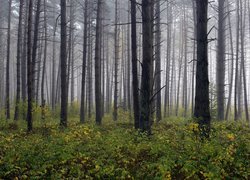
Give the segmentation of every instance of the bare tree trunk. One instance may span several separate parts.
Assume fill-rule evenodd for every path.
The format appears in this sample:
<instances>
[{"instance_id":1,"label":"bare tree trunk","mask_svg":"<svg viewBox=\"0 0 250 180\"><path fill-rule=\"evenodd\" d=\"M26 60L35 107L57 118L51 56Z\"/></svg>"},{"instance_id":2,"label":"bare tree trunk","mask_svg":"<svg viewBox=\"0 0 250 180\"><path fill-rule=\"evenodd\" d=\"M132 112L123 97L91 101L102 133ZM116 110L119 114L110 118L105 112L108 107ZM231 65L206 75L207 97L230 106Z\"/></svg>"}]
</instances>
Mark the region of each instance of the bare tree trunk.
<instances>
[{"instance_id":1,"label":"bare tree trunk","mask_svg":"<svg viewBox=\"0 0 250 180\"><path fill-rule=\"evenodd\" d=\"M44 89L45 91L45 75L46 71L47 55L47 43L48 45L47 40L48 37L47 32L47 7L46 0L44 0L44 29L44 35L45 39L44 46L44 50L43 69L42 74L41 91L41 102L42 108L41 117L44 122L45 118L45 105L46 103Z\"/></svg>"},{"instance_id":2,"label":"bare tree trunk","mask_svg":"<svg viewBox=\"0 0 250 180\"><path fill-rule=\"evenodd\" d=\"M27 40L27 76L28 96L28 100L27 119L27 128L28 132L32 131L33 127L32 119L33 121L32 111L33 107L32 103L33 99L33 72L32 53L32 23L33 5L33 0L30 0L29 3L29 10L28 21Z\"/></svg>"},{"instance_id":3,"label":"bare tree trunk","mask_svg":"<svg viewBox=\"0 0 250 180\"><path fill-rule=\"evenodd\" d=\"M110 67L109 52L109 38L107 34L106 45L107 50L106 55L106 112L109 113L110 111L110 94L112 94L112 92L110 90L110 70L109 65Z\"/></svg>"},{"instance_id":4,"label":"bare tree trunk","mask_svg":"<svg viewBox=\"0 0 250 180\"><path fill-rule=\"evenodd\" d=\"M245 113L247 122L249 122L249 116L248 107L247 90L246 80L245 63L245 45L244 47L245 41L245 19L246 13L245 15L246 9L247 8L243 9L243 3L241 0L240 6L241 12L240 10L241 14L241 19L240 23L241 29L241 60L243 75L243 84L244 88L243 89L244 93L244 97ZM245 4L246 6L246 3Z\"/></svg>"},{"instance_id":5,"label":"bare tree trunk","mask_svg":"<svg viewBox=\"0 0 250 180\"><path fill-rule=\"evenodd\" d=\"M161 23L161 14L160 1L158 0L156 2L156 42L155 59L155 80L156 80L155 84L156 88L155 90L157 94L156 97L156 121L158 122L162 119L161 108Z\"/></svg>"},{"instance_id":6,"label":"bare tree trunk","mask_svg":"<svg viewBox=\"0 0 250 180\"><path fill-rule=\"evenodd\" d=\"M130 36L131 29L130 31L131 26L129 24L127 27L127 99L128 109L130 117L131 120L131 75L130 77L131 73L131 50L130 52L131 46L130 40L131 34ZM129 23L130 19L130 15L129 11L130 5L128 2L128 18L127 20Z\"/></svg>"},{"instance_id":7,"label":"bare tree trunk","mask_svg":"<svg viewBox=\"0 0 250 180\"><path fill-rule=\"evenodd\" d=\"M236 1L237 6L236 10L237 18L236 35L236 63L235 80L235 87L234 100L235 98L234 103L234 109L235 107L234 116L234 120L237 121L238 119L238 112L237 105L238 89L238 77L239 79L238 75L238 71L239 67L238 69L239 59L239 21L240 23L239 18L239 0Z\"/></svg>"},{"instance_id":8,"label":"bare tree trunk","mask_svg":"<svg viewBox=\"0 0 250 180\"><path fill-rule=\"evenodd\" d=\"M217 119L220 120L224 120L224 107L225 87L225 16L224 8L225 10L225 0L222 0L218 1L219 5L218 9L219 13L218 26L218 36L217 55L217 70L216 74L217 80L216 78L217 88Z\"/></svg>"},{"instance_id":9,"label":"bare tree trunk","mask_svg":"<svg viewBox=\"0 0 250 180\"><path fill-rule=\"evenodd\" d=\"M114 57L115 62L114 77L114 102L113 119L115 121L117 121L117 112L118 104L117 106L118 96L118 75L119 53L119 37L118 22L118 0L116 0L115 3L115 31L114 35L115 37L114 41L115 47L115 59Z\"/></svg>"},{"instance_id":10,"label":"bare tree trunk","mask_svg":"<svg viewBox=\"0 0 250 180\"><path fill-rule=\"evenodd\" d=\"M84 18L84 23L83 38L83 56L82 73L82 79L81 96L81 100L80 117L80 122L83 123L85 122L85 89L85 83L86 69L87 51L87 44L88 36L87 38L88 28L88 0L85 0Z\"/></svg>"},{"instance_id":11,"label":"bare tree trunk","mask_svg":"<svg viewBox=\"0 0 250 180\"><path fill-rule=\"evenodd\" d=\"M96 26L96 35L95 52L95 90L96 114L96 124L100 125L102 121L101 104L101 79L100 68L101 63L100 52L101 51L100 46L100 41L101 43L100 37L101 19L101 12L102 0L98 0L97 5L97 9Z\"/></svg>"},{"instance_id":12,"label":"bare tree trunk","mask_svg":"<svg viewBox=\"0 0 250 180\"><path fill-rule=\"evenodd\" d=\"M232 30L230 14L229 9L229 3L227 6L228 9L227 10L229 14L228 15L228 24L230 44L231 57L230 61L231 59L231 72L230 81L229 94L227 106L225 118L227 121L229 117L229 112L231 105L232 94L233 86L234 68L234 52L233 41Z\"/></svg>"},{"instance_id":13,"label":"bare tree trunk","mask_svg":"<svg viewBox=\"0 0 250 180\"><path fill-rule=\"evenodd\" d=\"M186 19L186 7L184 7L184 27L183 31L184 29L183 35L184 33L184 69L183 86L183 100L182 104L184 109L184 113L183 116L186 117L187 117L187 110L188 106L187 101L187 89L188 89L187 85L188 81L187 76L187 52L188 54L187 43L188 43L187 40L188 36L187 38L187 27L186 22L187 24Z\"/></svg>"},{"instance_id":14,"label":"bare tree trunk","mask_svg":"<svg viewBox=\"0 0 250 180\"><path fill-rule=\"evenodd\" d=\"M137 36L136 17L136 0L131 0L131 42L132 60L132 73L133 95L133 99L134 117L134 125L135 129L138 129L139 127L139 117L140 113L139 102L139 94L138 89L139 91L138 85L138 81L137 56Z\"/></svg>"},{"instance_id":15,"label":"bare tree trunk","mask_svg":"<svg viewBox=\"0 0 250 180\"><path fill-rule=\"evenodd\" d=\"M53 113L55 111L56 101L56 83L57 85L56 80L56 41L55 43L56 39L56 35L57 23L57 18L53 28L53 38L52 47L53 45L52 50L52 82L51 87L52 85L51 92L52 90L51 95L51 101ZM53 8L53 13L55 16L55 8Z\"/></svg>"},{"instance_id":16,"label":"bare tree trunk","mask_svg":"<svg viewBox=\"0 0 250 180\"><path fill-rule=\"evenodd\" d=\"M24 32L23 44L22 55L21 71L22 87L22 94L23 110L22 115L23 113L23 119L26 119L26 111L27 89L27 36L28 18L28 8L29 4L28 0L26 0L26 10L25 15Z\"/></svg>"},{"instance_id":17,"label":"bare tree trunk","mask_svg":"<svg viewBox=\"0 0 250 180\"><path fill-rule=\"evenodd\" d=\"M152 99L153 71L153 31L152 27L153 19L152 15L153 1L151 0L145 0L143 1L142 2L142 18L143 34L143 58L142 67L141 88L141 94L140 103L141 107L140 120L140 129L144 132L151 134L152 111Z\"/></svg>"},{"instance_id":18,"label":"bare tree trunk","mask_svg":"<svg viewBox=\"0 0 250 180\"><path fill-rule=\"evenodd\" d=\"M88 118L91 118L92 112L92 99L93 101L92 94L92 73L93 75L92 70L92 43L93 39L91 37L91 27L89 24L89 28L88 37L89 37L88 44L88 85L89 83L88 88Z\"/></svg>"},{"instance_id":19,"label":"bare tree trunk","mask_svg":"<svg viewBox=\"0 0 250 180\"><path fill-rule=\"evenodd\" d=\"M192 74L192 94L191 107L191 111L193 115L194 112L194 95L195 91L194 93L195 87L195 75L196 59L196 39L195 41L196 35L196 22L197 24L196 9L195 0L192 0L193 11L194 31L193 37L194 35L193 48L193 59Z\"/></svg>"},{"instance_id":20,"label":"bare tree trunk","mask_svg":"<svg viewBox=\"0 0 250 180\"><path fill-rule=\"evenodd\" d=\"M7 50L6 67L6 90L5 94L6 102L6 119L9 120L10 118L10 71L9 73L10 67L10 38L11 34L10 36L11 24L11 20L12 0L9 0L9 4L8 19L8 26L7 30L8 28L7 35Z\"/></svg>"},{"instance_id":21,"label":"bare tree trunk","mask_svg":"<svg viewBox=\"0 0 250 180\"><path fill-rule=\"evenodd\" d=\"M198 0L196 1L197 9L197 63L196 84L196 91L195 104L194 117L198 119L199 121L199 127L201 135L201 137L205 137L207 138L209 137L210 129L210 119L211 121L209 106L209 89L208 68L208 49L207 28L207 18L208 0Z\"/></svg>"},{"instance_id":22,"label":"bare tree trunk","mask_svg":"<svg viewBox=\"0 0 250 180\"><path fill-rule=\"evenodd\" d=\"M20 72L20 68L21 54L22 36L22 28L23 12L24 0L20 0L19 11L19 21L18 28L17 51L17 81L16 98L16 102L15 111L14 120L18 120L19 119L20 107L19 109L20 97L21 86L20 79L21 81Z\"/></svg>"},{"instance_id":23,"label":"bare tree trunk","mask_svg":"<svg viewBox=\"0 0 250 180\"><path fill-rule=\"evenodd\" d=\"M172 33L172 7L170 3L168 3L167 12L167 24L168 22L167 29L167 47L166 67L166 77L165 81L166 85L165 90L165 96L164 113L164 117L168 116L169 114L169 102L170 96L169 98L170 80L170 75L171 53L171 45L172 41L171 37Z\"/></svg>"},{"instance_id":24,"label":"bare tree trunk","mask_svg":"<svg viewBox=\"0 0 250 180\"><path fill-rule=\"evenodd\" d=\"M37 0L37 4L35 17L34 34L33 39L32 56L32 101L35 101L35 93L39 93L35 91L35 85L36 75L35 77L36 71L36 60L37 56L38 42L39 29L40 17L40 12L41 0ZM40 68L40 64L39 62L38 68L38 72L37 81L39 81ZM40 62L40 59L39 60ZM38 92L38 89L37 90Z\"/></svg>"},{"instance_id":25,"label":"bare tree trunk","mask_svg":"<svg viewBox=\"0 0 250 180\"><path fill-rule=\"evenodd\" d=\"M67 28L66 15L66 0L61 0L61 44L60 48L61 66L61 108L60 125L63 127L67 127L67 105L68 101L67 84L67 54L66 49L67 37L66 26Z\"/></svg>"}]
</instances>

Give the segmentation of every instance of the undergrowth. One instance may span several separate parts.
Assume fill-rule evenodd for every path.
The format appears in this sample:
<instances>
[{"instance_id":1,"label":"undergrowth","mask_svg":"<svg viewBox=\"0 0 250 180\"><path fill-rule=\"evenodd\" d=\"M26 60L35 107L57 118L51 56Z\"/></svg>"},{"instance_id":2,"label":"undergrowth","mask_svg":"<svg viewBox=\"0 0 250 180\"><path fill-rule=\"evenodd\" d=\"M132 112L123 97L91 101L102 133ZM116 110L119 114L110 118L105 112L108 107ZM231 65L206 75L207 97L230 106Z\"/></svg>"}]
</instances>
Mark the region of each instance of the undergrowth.
<instances>
[{"instance_id":1,"label":"undergrowth","mask_svg":"<svg viewBox=\"0 0 250 180\"><path fill-rule=\"evenodd\" d=\"M105 117L102 127L94 125L93 120L82 125L78 123L79 118L71 119L67 129L60 129L58 126L58 120L52 120L44 122L37 121L34 125L34 130L31 134L26 134L25 121L18 121L18 123L8 122L1 122L0 129L0 179L93 179L207 179L250 179L250 129L244 123L220 122L213 122L210 140L200 141L198 137L198 125L183 119L177 118L170 118L153 125L153 135L149 137L134 130L133 125L128 119L128 115L124 113L116 123L110 120L110 116Z\"/></svg>"}]
</instances>

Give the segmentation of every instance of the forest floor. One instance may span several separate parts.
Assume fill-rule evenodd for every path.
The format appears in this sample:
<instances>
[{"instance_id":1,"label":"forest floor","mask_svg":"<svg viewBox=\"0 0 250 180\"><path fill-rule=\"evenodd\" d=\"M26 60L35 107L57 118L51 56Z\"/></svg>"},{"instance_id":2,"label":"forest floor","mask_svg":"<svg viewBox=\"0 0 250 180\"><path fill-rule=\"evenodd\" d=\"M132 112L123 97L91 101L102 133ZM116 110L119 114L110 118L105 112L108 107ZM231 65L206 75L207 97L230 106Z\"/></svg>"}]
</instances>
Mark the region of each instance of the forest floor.
<instances>
[{"instance_id":1,"label":"forest floor","mask_svg":"<svg viewBox=\"0 0 250 180\"><path fill-rule=\"evenodd\" d=\"M81 125L77 122L79 118L71 118L68 129L61 130L58 125L58 120L44 123L39 122L35 122L33 133L26 134L25 121L20 121L16 124L12 122L1 122L0 129L0 179L101 179L213 179L250 179L250 129L245 123L221 122L212 123L211 139L202 141L198 137L198 125L181 118L169 118L153 126L153 135L149 137L133 130L133 124L126 119L128 119L124 114L116 123L111 121L109 116L105 118L102 126L97 126L90 122Z\"/></svg>"}]
</instances>

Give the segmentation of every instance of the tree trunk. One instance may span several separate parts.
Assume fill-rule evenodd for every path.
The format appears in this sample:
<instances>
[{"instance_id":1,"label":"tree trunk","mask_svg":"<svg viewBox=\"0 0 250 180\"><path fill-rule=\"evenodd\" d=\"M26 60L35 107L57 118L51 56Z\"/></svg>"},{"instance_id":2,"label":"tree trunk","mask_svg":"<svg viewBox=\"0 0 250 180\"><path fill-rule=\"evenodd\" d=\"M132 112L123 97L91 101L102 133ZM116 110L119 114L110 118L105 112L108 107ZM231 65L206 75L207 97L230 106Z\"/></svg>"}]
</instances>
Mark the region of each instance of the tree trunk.
<instances>
[{"instance_id":1,"label":"tree trunk","mask_svg":"<svg viewBox=\"0 0 250 180\"><path fill-rule=\"evenodd\" d=\"M82 73L82 79L81 96L81 100L80 117L80 122L83 123L85 122L85 90L85 84L86 68L87 50L87 44L88 36L87 38L88 26L88 0L85 0L84 18L84 23L83 38L83 56Z\"/></svg>"},{"instance_id":2,"label":"tree trunk","mask_svg":"<svg viewBox=\"0 0 250 180\"><path fill-rule=\"evenodd\" d=\"M20 74L21 76L20 71L21 52L22 38L22 26L23 14L23 10L24 0L20 0L19 11L19 21L18 28L17 51L17 81L16 98L16 102L15 111L14 120L18 120L19 119L20 107L19 109L20 97L21 84L20 81L21 79Z\"/></svg>"},{"instance_id":3,"label":"tree trunk","mask_svg":"<svg viewBox=\"0 0 250 180\"><path fill-rule=\"evenodd\" d=\"M239 59L239 21L240 23L239 18L239 0L237 0L236 4L237 4L236 12L237 16L236 34L236 62L235 79L235 84L234 101L234 120L237 121L238 119L238 112L237 105L238 89L238 71L239 67L238 69Z\"/></svg>"},{"instance_id":4,"label":"tree trunk","mask_svg":"<svg viewBox=\"0 0 250 180\"><path fill-rule=\"evenodd\" d=\"M143 1L142 2L142 20L143 34L143 58L142 67L141 88L141 94L140 103L141 107L140 120L140 128L142 132L147 132L147 134L151 134L152 111L152 96L153 74L153 31L152 27L153 19L152 15L153 1L151 0L145 0Z\"/></svg>"},{"instance_id":5,"label":"tree trunk","mask_svg":"<svg viewBox=\"0 0 250 180\"><path fill-rule=\"evenodd\" d=\"M155 80L156 80L155 85L155 90L157 94L156 97L156 121L158 122L162 119L161 110L161 16L160 1L158 0L156 2L156 42L155 59Z\"/></svg>"},{"instance_id":6,"label":"tree trunk","mask_svg":"<svg viewBox=\"0 0 250 180\"><path fill-rule=\"evenodd\" d=\"M132 60L132 76L133 98L134 117L134 125L135 129L138 129L139 127L139 117L140 113L139 102L139 94L138 89L139 91L138 85L138 81L137 56L137 36L136 17L136 0L131 0L131 42Z\"/></svg>"},{"instance_id":7,"label":"tree trunk","mask_svg":"<svg viewBox=\"0 0 250 180\"><path fill-rule=\"evenodd\" d=\"M97 5L97 9L96 26L96 34L95 51L95 90L96 114L96 124L100 125L102 121L102 116L101 109L102 111L101 104L101 79L100 68L101 63L100 52L101 51L100 46L100 36L101 18L101 12L102 0L98 0Z\"/></svg>"},{"instance_id":8,"label":"tree trunk","mask_svg":"<svg viewBox=\"0 0 250 180\"><path fill-rule=\"evenodd\" d=\"M10 67L10 39L11 33L10 35L11 31L10 33L11 27L11 20L12 0L9 0L9 4L8 19L8 26L7 30L8 28L7 35L7 50L6 67L6 90L5 94L6 102L6 119L9 120L10 118L10 71L9 73Z\"/></svg>"},{"instance_id":9,"label":"tree trunk","mask_svg":"<svg viewBox=\"0 0 250 180\"><path fill-rule=\"evenodd\" d=\"M209 137L210 129L210 119L211 121L209 106L209 90L208 67L208 50L207 27L207 18L208 0L196 0L197 14L197 57L196 90L195 105L194 116L199 122L199 127L201 135L201 137L205 137L207 138Z\"/></svg>"},{"instance_id":10,"label":"tree trunk","mask_svg":"<svg viewBox=\"0 0 250 180\"><path fill-rule=\"evenodd\" d=\"M33 4L33 0L30 0L29 3L29 10L28 21L27 40L27 76L28 96L28 100L27 119L27 128L28 132L32 131L33 127L32 121L33 119L32 111L33 107L32 103L33 99L33 72L32 53L32 28Z\"/></svg>"},{"instance_id":11,"label":"tree trunk","mask_svg":"<svg viewBox=\"0 0 250 180\"><path fill-rule=\"evenodd\" d=\"M47 37L48 39L47 34L47 7L46 0L44 0L44 35L45 39L44 46L44 51L43 68L42 74L41 91L41 104L42 110L41 115L43 122L45 119L45 105L46 103L44 89L45 91L45 75L46 71L47 55Z\"/></svg>"},{"instance_id":12,"label":"tree trunk","mask_svg":"<svg viewBox=\"0 0 250 180\"><path fill-rule=\"evenodd\" d=\"M224 10L225 8L224 4L225 0L220 0L219 2L218 0L219 5L218 9L219 13L218 24L218 36L217 55L217 66L216 70L217 70L216 74L217 92L217 119L220 120L224 120L224 107L225 87L225 16Z\"/></svg>"},{"instance_id":13,"label":"tree trunk","mask_svg":"<svg viewBox=\"0 0 250 180\"><path fill-rule=\"evenodd\" d=\"M231 59L231 69L230 74L231 72L230 81L229 94L227 106L225 118L227 121L229 117L229 112L231 105L231 101L232 97L231 97L232 95L234 74L234 52L233 41L232 30L230 14L229 9L229 3L227 6L228 10L227 10L229 14L228 15L228 24L230 44L231 57L230 61Z\"/></svg>"},{"instance_id":14,"label":"tree trunk","mask_svg":"<svg viewBox=\"0 0 250 180\"><path fill-rule=\"evenodd\" d=\"M115 3L115 30L114 34L115 38L114 41L115 47L115 59L114 57L115 62L114 77L114 102L113 119L115 121L117 121L117 112L118 104L117 106L118 96L118 75L119 53L119 38L118 23L118 0L116 0Z\"/></svg>"},{"instance_id":15,"label":"tree trunk","mask_svg":"<svg viewBox=\"0 0 250 180\"><path fill-rule=\"evenodd\" d=\"M67 29L66 10L66 0L61 0L61 44L60 48L61 66L61 108L60 121L60 125L63 127L67 127L67 105L68 101L67 84L67 54L66 50L67 36L66 27Z\"/></svg>"}]
</instances>

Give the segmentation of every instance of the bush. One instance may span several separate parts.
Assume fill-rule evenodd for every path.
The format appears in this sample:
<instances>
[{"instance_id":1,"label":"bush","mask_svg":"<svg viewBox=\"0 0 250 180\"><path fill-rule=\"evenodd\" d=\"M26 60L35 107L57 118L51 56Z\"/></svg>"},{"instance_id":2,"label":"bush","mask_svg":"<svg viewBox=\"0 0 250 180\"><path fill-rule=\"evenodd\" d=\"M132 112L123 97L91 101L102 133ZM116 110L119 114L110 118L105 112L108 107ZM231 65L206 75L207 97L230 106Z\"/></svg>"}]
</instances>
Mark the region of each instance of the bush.
<instances>
[{"instance_id":1,"label":"bush","mask_svg":"<svg viewBox=\"0 0 250 180\"><path fill-rule=\"evenodd\" d=\"M212 125L211 138L201 142L197 136L197 124L181 119L172 118L153 125L153 135L149 137L134 130L132 125L128 119L128 114L118 111L122 118L116 123L112 122L110 116L106 116L102 126L96 126L90 123L82 125L71 119L68 129L60 130L58 126L58 120L44 124L34 123L34 134L27 134L23 128L25 122L19 122L19 130L15 130L9 129L6 125L1 127L0 136L0 179L71 179L75 178L80 179L250 179L250 138L250 129L245 125L238 123L214 122Z\"/></svg>"}]
</instances>

